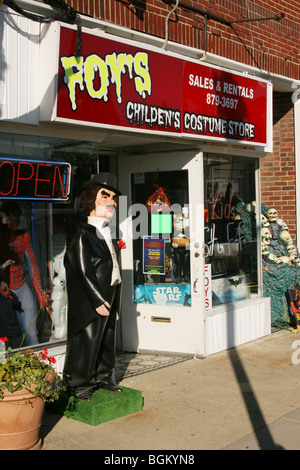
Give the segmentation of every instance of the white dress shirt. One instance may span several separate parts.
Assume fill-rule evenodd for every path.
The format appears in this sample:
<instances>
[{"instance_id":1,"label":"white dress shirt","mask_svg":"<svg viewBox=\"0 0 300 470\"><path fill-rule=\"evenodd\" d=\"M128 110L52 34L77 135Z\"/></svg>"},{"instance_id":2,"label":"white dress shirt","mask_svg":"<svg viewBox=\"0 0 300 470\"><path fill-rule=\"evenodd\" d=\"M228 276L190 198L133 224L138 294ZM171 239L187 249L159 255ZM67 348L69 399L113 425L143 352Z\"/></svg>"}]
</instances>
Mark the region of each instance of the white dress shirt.
<instances>
[{"instance_id":1,"label":"white dress shirt","mask_svg":"<svg viewBox=\"0 0 300 470\"><path fill-rule=\"evenodd\" d=\"M111 279L111 285L117 285L121 283L121 278L120 269L117 258L116 253L112 241L110 229L107 223L107 219L100 217L89 216L87 219L88 224L95 226L97 230L102 236L107 244L111 254L113 263L113 267Z\"/></svg>"}]
</instances>

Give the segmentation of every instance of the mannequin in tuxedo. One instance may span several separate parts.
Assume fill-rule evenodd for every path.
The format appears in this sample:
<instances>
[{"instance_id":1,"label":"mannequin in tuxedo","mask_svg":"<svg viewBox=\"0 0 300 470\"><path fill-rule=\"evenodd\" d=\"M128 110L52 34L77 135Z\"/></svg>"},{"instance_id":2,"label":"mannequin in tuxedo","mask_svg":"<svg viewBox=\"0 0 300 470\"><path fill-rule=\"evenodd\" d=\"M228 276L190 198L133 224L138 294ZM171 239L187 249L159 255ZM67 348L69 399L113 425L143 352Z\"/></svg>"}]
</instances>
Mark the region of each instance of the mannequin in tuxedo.
<instances>
[{"instance_id":1,"label":"mannequin in tuxedo","mask_svg":"<svg viewBox=\"0 0 300 470\"><path fill-rule=\"evenodd\" d=\"M63 374L65 386L70 394L84 400L90 400L93 391L99 388L117 392L123 392L113 381L112 376L115 364L116 336L116 319L120 309L121 293L120 253L116 237L112 237L109 223L112 219L117 205L117 197L120 193L116 188L115 177L109 173L100 173L93 176L90 182L86 183L80 196L81 206L87 218L78 229L72 242L66 252L64 260L68 300L68 323L67 346L64 370Z\"/></svg>"}]
</instances>

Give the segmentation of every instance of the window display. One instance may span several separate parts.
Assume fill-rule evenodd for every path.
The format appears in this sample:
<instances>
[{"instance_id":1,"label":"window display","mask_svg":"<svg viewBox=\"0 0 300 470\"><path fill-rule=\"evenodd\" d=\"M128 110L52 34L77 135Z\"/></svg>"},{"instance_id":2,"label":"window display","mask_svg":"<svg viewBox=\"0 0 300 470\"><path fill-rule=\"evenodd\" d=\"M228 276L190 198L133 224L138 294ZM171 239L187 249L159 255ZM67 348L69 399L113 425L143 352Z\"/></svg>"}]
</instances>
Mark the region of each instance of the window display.
<instances>
[{"instance_id":1,"label":"window display","mask_svg":"<svg viewBox=\"0 0 300 470\"><path fill-rule=\"evenodd\" d=\"M153 172L132 175L131 184L132 191L133 223L134 288L133 299L134 303L150 303L156 305L191 306L190 267L189 233L188 180L187 170L175 171Z\"/></svg>"},{"instance_id":2,"label":"window display","mask_svg":"<svg viewBox=\"0 0 300 470\"><path fill-rule=\"evenodd\" d=\"M91 175L101 170L106 171L108 159L104 156L99 160L98 143L52 138L6 134L0 134L0 258L0 336L10 339L6 345L15 348L66 339L67 300L63 259L68 244L74 235L80 216L74 209L77 196L84 182L89 180Z\"/></svg>"},{"instance_id":3,"label":"window display","mask_svg":"<svg viewBox=\"0 0 300 470\"><path fill-rule=\"evenodd\" d=\"M9 263L6 269L8 272L6 276L8 280L8 286L12 293L16 295L21 304L21 309L15 311L21 334L24 338L23 344L27 346L31 346L38 343L37 328L36 320L37 314L37 308L46 309L50 307L50 298L42 289L40 280L40 276L32 246L29 233L25 230L18 229L22 215L22 211L20 206L16 200L10 200L1 202L0 211L0 217L2 218L1 231L1 239L7 240L7 246L3 243L1 243L0 253L2 262ZM37 298L38 306L36 307L33 293L30 288L30 284ZM28 281L25 276L25 270L21 265L26 262L26 270L28 274Z\"/></svg>"},{"instance_id":4,"label":"window display","mask_svg":"<svg viewBox=\"0 0 300 470\"><path fill-rule=\"evenodd\" d=\"M256 209L256 192L255 175L257 162L251 158L208 154L204 158L205 204L205 247L206 265L210 267L211 307L250 298L256 298L259 293L257 264L258 251Z\"/></svg>"}]
</instances>

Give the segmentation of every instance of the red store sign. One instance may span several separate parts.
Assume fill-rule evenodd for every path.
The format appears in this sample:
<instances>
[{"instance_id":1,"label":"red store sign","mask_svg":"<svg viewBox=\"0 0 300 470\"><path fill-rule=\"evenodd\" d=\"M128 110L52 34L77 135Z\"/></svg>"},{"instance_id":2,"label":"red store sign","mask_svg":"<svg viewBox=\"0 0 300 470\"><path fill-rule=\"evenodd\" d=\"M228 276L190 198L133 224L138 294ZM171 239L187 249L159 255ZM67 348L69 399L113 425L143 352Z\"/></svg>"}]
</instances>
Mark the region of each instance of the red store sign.
<instances>
[{"instance_id":1,"label":"red store sign","mask_svg":"<svg viewBox=\"0 0 300 470\"><path fill-rule=\"evenodd\" d=\"M58 86L55 120L117 129L166 134L189 136L193 138L227 140L265 146L268 142L268 102L270 85L267 81L205 65L198 61L184 60L177 56L137 46L126 40L121 42L89 33L82 33L82 44L81 55L76 59L73 54L76 38L76 30L61 25L60 32Z\"/></svg>"}]
</instances>

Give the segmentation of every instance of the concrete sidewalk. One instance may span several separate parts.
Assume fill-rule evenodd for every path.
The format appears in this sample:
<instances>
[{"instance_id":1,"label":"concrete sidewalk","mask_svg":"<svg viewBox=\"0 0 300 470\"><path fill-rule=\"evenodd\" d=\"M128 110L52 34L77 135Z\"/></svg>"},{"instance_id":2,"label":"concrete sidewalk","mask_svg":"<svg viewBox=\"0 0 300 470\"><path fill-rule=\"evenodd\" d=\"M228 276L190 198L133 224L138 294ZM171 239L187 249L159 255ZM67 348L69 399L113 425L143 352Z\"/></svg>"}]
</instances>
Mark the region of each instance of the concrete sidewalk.
<instances>
[{"instance_id":1,"label":"concrete sidewalk","mask_svg":"<svg viewBox=\"0 0 300 470\"><path fill-rule=\"evenodd\" d=\"M300 334L292 334L290 330L280 330L266 337L203 359L189 359L173 365L123 379L119 384L142 391L144 402L143 410L127 416L95 426L86 424L45 411L41 432L43 440L43 450L103 450L107 451L138 450L229 450L300 450Z\"/></svg>"}]
</instances>

